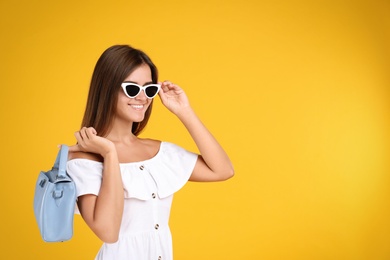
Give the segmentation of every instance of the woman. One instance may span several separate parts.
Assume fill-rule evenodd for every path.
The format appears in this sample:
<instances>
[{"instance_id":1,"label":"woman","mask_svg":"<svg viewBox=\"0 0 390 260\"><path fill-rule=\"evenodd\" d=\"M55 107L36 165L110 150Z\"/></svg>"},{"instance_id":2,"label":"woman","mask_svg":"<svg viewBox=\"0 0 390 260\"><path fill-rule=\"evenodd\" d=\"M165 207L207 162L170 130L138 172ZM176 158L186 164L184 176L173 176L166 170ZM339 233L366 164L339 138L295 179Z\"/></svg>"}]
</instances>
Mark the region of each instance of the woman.
<instances>
[{"instance_id":1,"label":"woman","mask_svg":"<svg viewBox=\"0 0 390 260\"><path fill-rule=\"evenodd\" d=\"M76 184L78 200L78 210L87 224L104 243L95 259L133 259L137 260L156 259L173 259L172 250L171 235L168 225L169 216L173 193L180 189L188 180L201 182L220 181L228 179L233 176L233 167L226 153L212 135L201 122L192 109L184 92L180 87L168 81L157 84L157 68L145 53L126 45L116 45L107 49L98 60L92 78L81 130L75 133L77 144L69 148L68 174L73 178ZM150 139L142 139L137 136L146 125L151 114L153 99L158 94L165 107L178 117L190 133L200 152L199 155L185 150L173 144Z\"/></svg>"}]
</instances>

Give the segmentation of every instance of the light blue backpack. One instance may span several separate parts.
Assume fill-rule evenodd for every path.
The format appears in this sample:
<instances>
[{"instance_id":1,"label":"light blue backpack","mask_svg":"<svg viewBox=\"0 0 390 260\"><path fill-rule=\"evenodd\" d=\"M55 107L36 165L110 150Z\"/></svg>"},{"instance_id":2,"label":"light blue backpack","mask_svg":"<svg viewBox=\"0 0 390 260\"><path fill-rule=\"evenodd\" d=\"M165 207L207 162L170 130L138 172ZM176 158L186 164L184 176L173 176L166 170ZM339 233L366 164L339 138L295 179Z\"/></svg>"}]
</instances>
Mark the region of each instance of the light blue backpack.
<instances>
[{"instance_id":1,"label":"light blue backpack","mask_svg":"<svg viewBox=\"0 0 390 260\"><path fill-rule=\"evenodd\" d=\"M42 239L47 242L56 242L65 241L71 239L73 235L73 221L76 198L76 188L74 182L66 172L66 166L68 155L68 148L66 145L62 145L52 169L46 172L41 171L36 182L34 200L34 213L40 232Z\"/></svg>"}]
</instances>

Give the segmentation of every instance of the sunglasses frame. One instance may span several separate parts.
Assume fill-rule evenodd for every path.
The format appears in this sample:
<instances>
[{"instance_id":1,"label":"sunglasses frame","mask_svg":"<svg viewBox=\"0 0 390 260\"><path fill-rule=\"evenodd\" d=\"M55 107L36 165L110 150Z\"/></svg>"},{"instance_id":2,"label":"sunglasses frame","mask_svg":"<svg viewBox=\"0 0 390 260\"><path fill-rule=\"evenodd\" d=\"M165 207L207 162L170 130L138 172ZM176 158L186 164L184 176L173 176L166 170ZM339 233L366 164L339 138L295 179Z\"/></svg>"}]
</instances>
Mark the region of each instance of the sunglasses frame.
<instances>
[{"instance_id":1,"label":"sunglasses frame","mask_svg":"<svg viewBox=\"0 0 390 260\"><path fill-rule=\"evenodd\" d=\"M135 83L129 82L123 82L121 85L122 88L126 96L130 98L134 98L138 96L141 92L142 91L144 91L145 95L148 99L152 99L157 95L160 90L161 86L160 84L148 84L144 86L141 86ZM134 96L131 96L127 93L126 88L128 86L135 86L139 88L139 89L138 93ZM157 87L157 91L155 95L151 97L148 96L145 91L148 87Z\"/></svg>"}]
</instances>

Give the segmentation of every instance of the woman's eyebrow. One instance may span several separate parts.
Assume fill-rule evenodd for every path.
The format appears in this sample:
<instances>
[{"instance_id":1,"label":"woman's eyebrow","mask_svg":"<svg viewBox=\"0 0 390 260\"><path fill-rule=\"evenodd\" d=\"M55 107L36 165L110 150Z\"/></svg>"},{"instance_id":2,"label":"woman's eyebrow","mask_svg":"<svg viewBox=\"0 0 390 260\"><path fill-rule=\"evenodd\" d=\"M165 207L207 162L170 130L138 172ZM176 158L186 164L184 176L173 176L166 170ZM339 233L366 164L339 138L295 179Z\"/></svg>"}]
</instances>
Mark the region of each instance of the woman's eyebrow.
<instances>
[{"instance_id":1,"label":"woman's eyebrow","mask_svg":"<svg viewBox=\"0 0 390 260\"><path fill-rule=\"evenodd\" d=\"M124 81L124 83L133 83L138 85L142 85L138 83L139 82L131 81ZM153 84L153 82L151 81L145 83L141 86L149 85L147 84Z\"/></svg>"}]
</instances>

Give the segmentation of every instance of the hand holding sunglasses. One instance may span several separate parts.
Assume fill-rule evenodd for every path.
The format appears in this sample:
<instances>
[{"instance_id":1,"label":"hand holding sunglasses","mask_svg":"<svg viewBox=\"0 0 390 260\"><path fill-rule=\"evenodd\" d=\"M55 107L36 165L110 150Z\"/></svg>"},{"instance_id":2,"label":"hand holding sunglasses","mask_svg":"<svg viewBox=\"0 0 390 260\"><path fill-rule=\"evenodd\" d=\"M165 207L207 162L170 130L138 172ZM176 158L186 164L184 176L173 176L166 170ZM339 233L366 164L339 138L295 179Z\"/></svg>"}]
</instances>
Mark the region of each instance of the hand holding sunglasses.
<instances>
[{"instance_id":1,"label":"hand holding sunglasses","mask_svg":"<svg viewBox=\"0 0 390 260\"><path fill-rule=\"evenodd\" d=\"M161 86L158 84L148 84L144 86L141 86L135 83L129 82L125 82L121 84L121 86L126 96L130 98L134 98L136 97L140 94L142 90L144 91L145 95L148 99L152 99L157 95L159 91Z\"/></svg>"},{"instance_id":2,"label":"hand holding sunglasses","mask_svg":"<svg viewBox=\"0 0 390 260\"><path fill-rule=\"evenodd\" d=\"M177 115L181 114L182 113L186 113L187 108L191 108L190 107L189 101L186 94L183 89L182 90L179 86L168 81L164 81L161 85L161 89L159 93L161 100L165 107L173 113Z\"/></svg>"}]
</instances>

